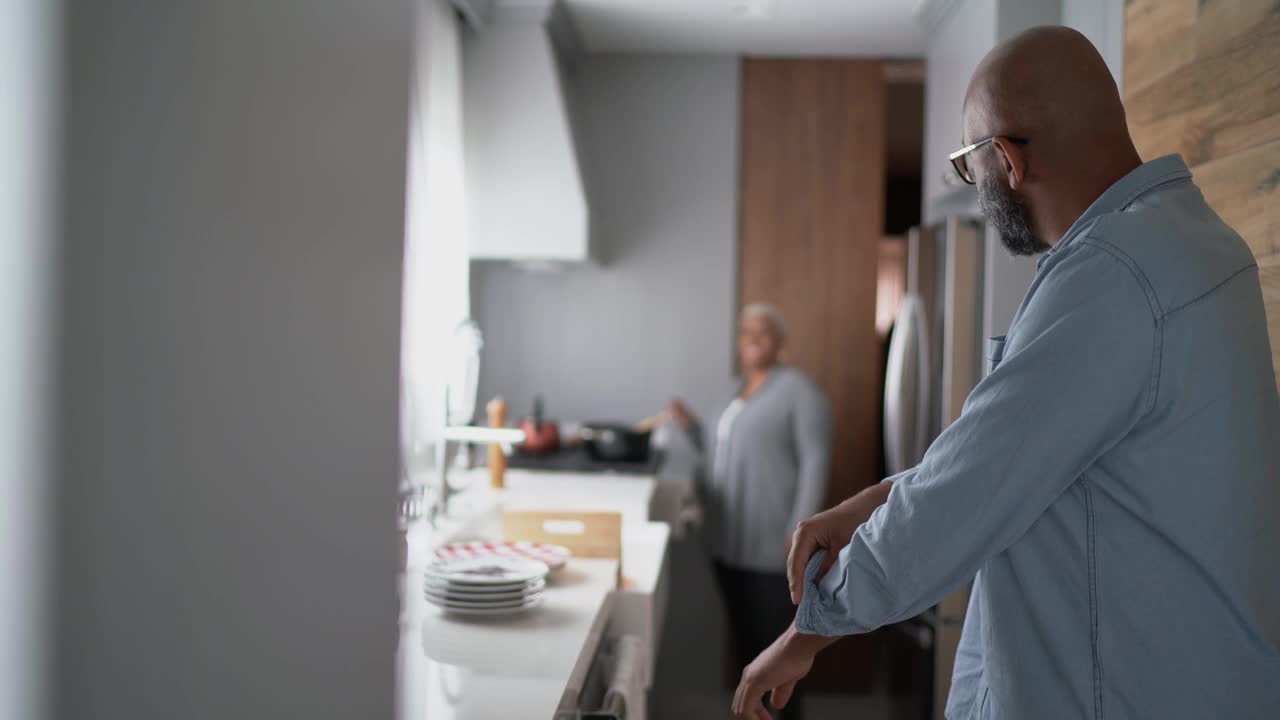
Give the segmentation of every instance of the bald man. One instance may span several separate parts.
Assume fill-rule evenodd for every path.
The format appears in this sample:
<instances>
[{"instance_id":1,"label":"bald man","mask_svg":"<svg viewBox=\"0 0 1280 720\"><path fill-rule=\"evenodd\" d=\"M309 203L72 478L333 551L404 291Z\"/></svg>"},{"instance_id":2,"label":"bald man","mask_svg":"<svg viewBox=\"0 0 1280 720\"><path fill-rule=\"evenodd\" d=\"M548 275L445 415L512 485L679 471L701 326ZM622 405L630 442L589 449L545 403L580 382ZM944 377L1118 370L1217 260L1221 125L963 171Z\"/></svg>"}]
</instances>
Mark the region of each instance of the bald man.
<instances>
[{"instance_id":1,"label":"bald man","mask_svg":"<svg viewBox=\"0 0 1280 720\"><path fill-rule=\"evenodd\" d=\"M1037 28L989 52L976 71L963 104L963 148L951 157L963 180L977 185L981 207L1012 253L1046 253L1007 336L992 343L992 369L969 396L960 418L934 442L920 464L802 523L792 540L788 579L798 610L793 626L746 668L733 705L736 717L765 720L764 694L774 706L785 704L796 680L808 672L816 652L841 635L865 632L915 615L973 582L947 708L947 718L1198 718L1280 718L1280 412L1257 268L1248 246L1207 205L1180 156L1141 161L1129 137L1118 91L1100 56L1084 37L1066 28Z\"/></svg>"}]
</instances>

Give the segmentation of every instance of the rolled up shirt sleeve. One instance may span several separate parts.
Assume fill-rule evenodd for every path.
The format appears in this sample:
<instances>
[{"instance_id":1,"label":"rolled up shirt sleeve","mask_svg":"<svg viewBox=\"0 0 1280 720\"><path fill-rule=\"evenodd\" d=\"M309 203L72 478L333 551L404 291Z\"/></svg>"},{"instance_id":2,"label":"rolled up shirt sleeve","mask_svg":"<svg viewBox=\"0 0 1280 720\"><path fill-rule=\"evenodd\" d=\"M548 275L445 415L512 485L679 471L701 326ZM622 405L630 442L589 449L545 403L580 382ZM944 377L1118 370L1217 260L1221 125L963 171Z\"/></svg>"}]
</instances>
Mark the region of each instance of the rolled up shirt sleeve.
<instances>
[{"instance_id":1,"label":"rolled up shirt sleeve","mask_svg":"<svg viewBox=\"0 0 1280 720\"><path fill-rule=\"evenodd\" d=\"M897 477L886 501L854 534L827 575L816 578L819 557L810 562L796 626L801 632L831 636L861 633L918 614L973 578L985 561L1012 545L1087 468L1124 436L1151 407L1156 389L1159 327L1148 290L1120 253L1085 239L1075 242L1044 277L1010 334L1003 360L969 395L960 417L938 437L914 472Z\"/></svg>"}]
</instances>

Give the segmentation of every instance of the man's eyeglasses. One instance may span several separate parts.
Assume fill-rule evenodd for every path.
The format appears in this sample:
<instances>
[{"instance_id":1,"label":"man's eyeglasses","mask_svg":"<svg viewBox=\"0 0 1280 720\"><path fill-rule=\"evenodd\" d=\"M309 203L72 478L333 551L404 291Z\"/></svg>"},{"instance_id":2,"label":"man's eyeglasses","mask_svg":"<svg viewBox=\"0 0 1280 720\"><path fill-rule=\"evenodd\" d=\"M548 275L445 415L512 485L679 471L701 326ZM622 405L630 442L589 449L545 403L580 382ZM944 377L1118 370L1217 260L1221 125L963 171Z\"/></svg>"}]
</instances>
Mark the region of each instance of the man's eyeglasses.
<instances>
[{"instance_id":1,"label":"man's eyeglasses","mask_svg":"<svg viewBox=\"0 0 1280 720\"><path fill-rule=\"evenodd\" d=\"M1028 138L997 135L980 140L950 154L949 158L953 167L961 179L968 184L975 184L975 180L967 163L967 155L977 149L992 142L998 137L1003 137L1010 142L1021 145L1029 143Z\"/></svg>"}]
</instances>

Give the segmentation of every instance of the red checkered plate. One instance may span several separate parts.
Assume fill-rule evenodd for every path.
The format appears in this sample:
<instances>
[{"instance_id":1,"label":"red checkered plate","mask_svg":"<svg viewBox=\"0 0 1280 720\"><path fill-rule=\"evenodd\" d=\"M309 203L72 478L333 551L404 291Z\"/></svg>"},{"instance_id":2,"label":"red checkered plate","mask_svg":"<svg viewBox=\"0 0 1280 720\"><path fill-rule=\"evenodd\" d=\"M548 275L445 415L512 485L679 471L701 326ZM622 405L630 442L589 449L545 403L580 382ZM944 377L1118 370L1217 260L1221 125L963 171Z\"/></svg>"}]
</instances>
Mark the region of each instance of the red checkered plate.
<instances>
[{"instance_id":1,"label":"red checkered plate","mask_svg":"<svg viewBox=\"0 0 1280 720\"><path fill-rule=\"evenodd\" d=\"M571 557L571 551L563 546L525 541L491 542L476 541L472 542L446 544L437 549L435 554L438 559L447 560L493 557L521 557L541 561L553 571L563 568Z\"/></svg>"}]
</instances>

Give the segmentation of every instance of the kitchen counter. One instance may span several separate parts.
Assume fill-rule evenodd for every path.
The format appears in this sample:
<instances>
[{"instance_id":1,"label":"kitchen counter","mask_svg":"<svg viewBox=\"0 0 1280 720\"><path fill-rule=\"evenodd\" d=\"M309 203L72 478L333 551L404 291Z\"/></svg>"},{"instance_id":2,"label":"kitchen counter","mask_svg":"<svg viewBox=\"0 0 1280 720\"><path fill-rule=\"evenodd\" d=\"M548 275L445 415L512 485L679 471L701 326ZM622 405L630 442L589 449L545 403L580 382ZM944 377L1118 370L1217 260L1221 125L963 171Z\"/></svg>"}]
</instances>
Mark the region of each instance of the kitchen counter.
<instances>
[{"instance_id":1,"label":"kitchen counter","mask_svg":"<svg viewBox=\"0 0 1280 720\"><path fill-rule=\"evenodd\" d=\"M468 489L451 500L451 515L435 529L419 522L407 532L408 558L401 582L402 604L398 661L399 715L403 720L552 720L562 702L580 689L585 671L607 633L640 636L644 646L644 687L650 684L666 599L668 524L649 520L657 482L654 477L509 471L506 490L489 490L483 469L458 478ZM623 517L623 590L615 587L619 564L616 560L572 558L566 568L549 576L544 605L530 612L504 619L454 617L427 604L422 594L423 568L440 542L499 538L503 509L546 509L620 512Z\"/></svg>"},{"instance_id":2,"label":"kitchen counter","mask_svg":"<svg viewBox=\"0 0 1280 720\"><path fill-rule=\"evenodd\" d=\"M428 604L422 594L422 570L409 571L405 576L405 605L401 621L401 639L398 657L399 717L403 720L517 720L554 717L572 673L587 649L597 643L612 610L617 564L615 560L576 559L549 578L544 604L530 612L505 618L474 618L451 616Z\"/></svg>"},{"instance_id":3,"label":"kitchen counter","mask_svg":"<svg viewBox=\"0 0 1280 720\"><path fill-rule=\"evenodd\" d=\"M624 526L648 522L652 518L651 507L657 485L657 479L651 475L632 475L593 473L570 473L527 471L507 471L505 490L501 491L503 506L509 510L615 511L621 513Z\"/></svg>"}]
</instances>

